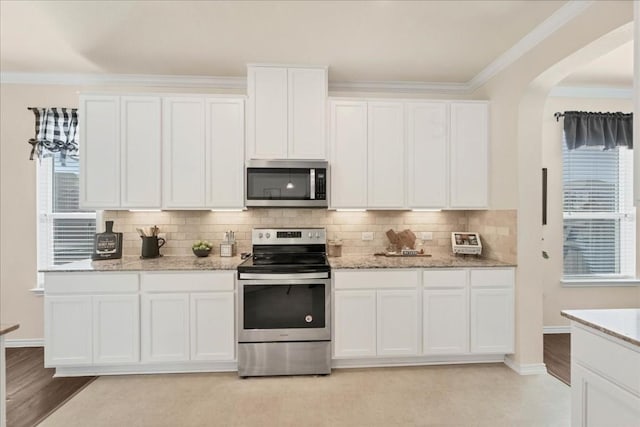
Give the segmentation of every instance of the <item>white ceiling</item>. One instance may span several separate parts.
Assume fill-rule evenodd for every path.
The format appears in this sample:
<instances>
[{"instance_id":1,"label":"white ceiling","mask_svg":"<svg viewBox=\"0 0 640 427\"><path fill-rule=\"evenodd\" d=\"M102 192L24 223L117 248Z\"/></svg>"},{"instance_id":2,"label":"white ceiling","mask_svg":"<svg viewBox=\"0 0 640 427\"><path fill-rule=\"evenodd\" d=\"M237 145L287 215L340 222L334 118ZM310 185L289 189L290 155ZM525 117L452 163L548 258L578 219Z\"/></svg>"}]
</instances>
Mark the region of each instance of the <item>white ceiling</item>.
<instances>
[{"instance_id":1,"label":"white ceiling","mask_svg":"<svg viewBox=\"0 0 640 427\"><path fill-rule=\"evenodd\" d=\"M633 54L634 42L631 41L590 63L580 68L563 80L560 84L564 86L595 86L618 87L633 87Z\"/></svg>"},{"instance_id":2,"label":"white ceiling","mask_svg":"<svg viewBox=\"0 0 640 427\"><path fill-rule=\"evenodd\" d=\"M73 1L2 1L0 5L0 72L11 72L184 75L238 77L246 76L246 63L262 62L329 65L330 81L386 81L466 83L566 3L558 0L438 1ZM597 71L587 69L573 81L608 74L601 62ZM628 78L618 72L616 82Z\"/></svg>"}]
</instances>

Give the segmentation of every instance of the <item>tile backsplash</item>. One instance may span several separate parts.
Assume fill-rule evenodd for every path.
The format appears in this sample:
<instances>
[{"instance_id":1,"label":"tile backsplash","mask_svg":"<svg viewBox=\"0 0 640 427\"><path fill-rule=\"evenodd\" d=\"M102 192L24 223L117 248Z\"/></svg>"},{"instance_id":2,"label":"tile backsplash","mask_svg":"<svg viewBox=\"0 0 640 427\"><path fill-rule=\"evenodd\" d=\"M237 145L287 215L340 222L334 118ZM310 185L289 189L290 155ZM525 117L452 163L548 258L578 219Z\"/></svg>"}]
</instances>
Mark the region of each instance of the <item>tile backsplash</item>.
<instances>
[{"instance_id":1,"label":"tile backsplash","mask_svg":"<svg viewBox=\"0 0 640 427\"><path fill-rule=\"evenodd\" d=\"M114 220L114 231L124 233L123 255L140 255L141 242L135 228L157 225L160 229L160 235L168 239L161 251L164 255L191 255L191 244L197 240L208 240L214 244L214 253L219 254L219 246L226 230L234 230L239 252L251 251L251 229L259 227L326 227L329 239L341 239L343 243L342 255L371 254L385 249L389 243L385 233L389 228L398 231L409 229L415 233L427 253L450 253L450 232L455 231L480 231L485 256L515 263L516 233L516 210L486 211L449 211L429 212L393 211L341 212L323 209L251 209L241 212L177 211L147 212L104 211L103 220ZM362 241L362 232L374 232L374 240ZM432 239L422 242L419 232L432 232Z\"/></svg>"}]
</instances>

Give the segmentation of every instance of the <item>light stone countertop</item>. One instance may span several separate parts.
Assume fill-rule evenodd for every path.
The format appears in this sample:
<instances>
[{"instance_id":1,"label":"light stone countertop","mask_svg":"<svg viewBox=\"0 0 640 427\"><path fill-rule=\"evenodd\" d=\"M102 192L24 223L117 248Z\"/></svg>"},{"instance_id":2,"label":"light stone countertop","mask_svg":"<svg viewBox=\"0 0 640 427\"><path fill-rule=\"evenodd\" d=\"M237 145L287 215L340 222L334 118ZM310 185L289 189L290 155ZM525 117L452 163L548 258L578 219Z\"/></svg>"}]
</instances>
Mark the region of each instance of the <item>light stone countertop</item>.
<instances>
[{"instance_id":1,"label":"light stone countertop","mask_svg":"<svg viewBox=\"0 0 640 427\"><path fill-rule=\"evenodd\" d=\"M481 267L515 267L515 264L511 264L491 259L467 255L439 254L434 254L430 257L418 257L414 256L400 257L391 257L368 255L351 255L339 257L329 257L329 263L333 269L362 269L385 268L458 268Z\"/></svg>"},{"instance_id":2,"label":"light stone countertop","mask_svg":"<svg viewBox=\"0 0 640 427\"><path fill-rule=\"evenodd\" d=\"M125 256L120 259L92 261L89 259L65 264L40 271L49 272L90 272L113 271L161 271L184 270L235 270L242 261L239 256L231 257L220 257L215 255L211 255L207 257L185 256L166 256L150 259L142 259L137 256Z\"/></svg>"},{"instance_id":3,"label":"light stone countertop","mask_svg":"<svg viewBox=\"0 0 640 427\"><path fill-rule=\"evenodd\" d=\"M125 256L121 259L93 261L89 259L70 263L42 270L44 272L90 272L113 271L161 271L184 270L235 270L242 261L239 256L231 257L212 256L201 258L194 256L167 256L151 259L142 259L136 256ZM331 268L338 269L404 268L458 268L481 267L512 267L516 265L480 257L470 256L458 256L446 254L440 254L429 257L391 257L368 255L354 255L328 258Z\"/></svg>"},{"instance_id":4,"label":"light stone countertop","mask_svg":"<svg viewBox=\"0 0 640 427\"><path fill-rule=\"evenodd\" d=\"M595 329L604 333L640 347L640 309L590 309L586 310L562 310L561 315L571 320Z\"/></svg>"}]
</instances>

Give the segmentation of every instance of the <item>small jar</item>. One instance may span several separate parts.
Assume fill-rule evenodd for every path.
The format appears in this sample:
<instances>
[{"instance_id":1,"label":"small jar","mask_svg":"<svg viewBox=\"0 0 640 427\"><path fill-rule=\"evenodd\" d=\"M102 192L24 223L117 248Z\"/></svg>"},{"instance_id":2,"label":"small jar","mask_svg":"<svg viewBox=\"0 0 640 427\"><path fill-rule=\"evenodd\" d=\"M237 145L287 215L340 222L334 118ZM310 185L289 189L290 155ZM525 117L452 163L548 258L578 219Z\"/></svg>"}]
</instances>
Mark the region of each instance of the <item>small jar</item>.
<instances>
[{"instance_id":1,"label":"small jar","mask_svg":"<svg viewBox=\"0 0 640 427\"><path fill-rule=\"evenodd\" d=\"M340 240L330 240L326 243L328 243L328 256L331 257L341 257L342 251L342 241Z\"/></svg>"}]
</instances>

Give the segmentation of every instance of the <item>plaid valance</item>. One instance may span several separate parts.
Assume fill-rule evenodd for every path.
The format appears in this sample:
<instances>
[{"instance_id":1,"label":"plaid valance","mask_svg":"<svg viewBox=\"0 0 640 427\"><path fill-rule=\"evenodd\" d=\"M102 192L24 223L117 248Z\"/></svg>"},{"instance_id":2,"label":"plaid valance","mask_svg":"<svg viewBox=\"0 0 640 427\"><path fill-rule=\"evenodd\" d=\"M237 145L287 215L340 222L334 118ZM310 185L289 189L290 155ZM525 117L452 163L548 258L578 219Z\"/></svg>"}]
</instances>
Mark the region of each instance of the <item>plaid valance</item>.
<instances>
[{"instance_id":1,"label":"plaid valance","mask_svg":"<svg viewBox=\"0 0 640 427\"><path fill-rule=\"evenodd\" d=\"M34 155L39 159L47 156L53 153L59 152L61 161L64 165L67 155L75 159L78 154L78 122L77 109L63 108L28 108L35 113L35 137L28 140L32 147L30 158L33 161Z\"/></svg>"}]
</instances>

